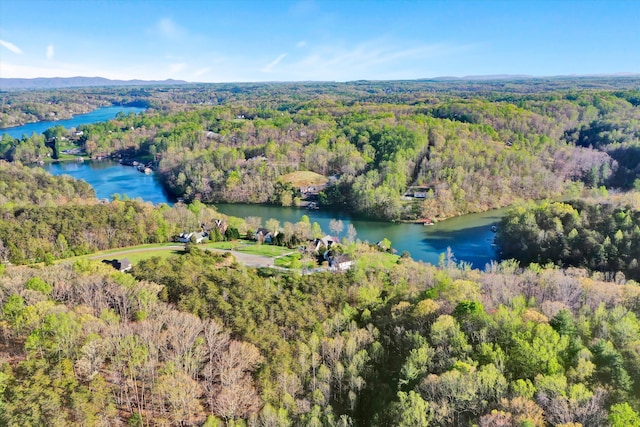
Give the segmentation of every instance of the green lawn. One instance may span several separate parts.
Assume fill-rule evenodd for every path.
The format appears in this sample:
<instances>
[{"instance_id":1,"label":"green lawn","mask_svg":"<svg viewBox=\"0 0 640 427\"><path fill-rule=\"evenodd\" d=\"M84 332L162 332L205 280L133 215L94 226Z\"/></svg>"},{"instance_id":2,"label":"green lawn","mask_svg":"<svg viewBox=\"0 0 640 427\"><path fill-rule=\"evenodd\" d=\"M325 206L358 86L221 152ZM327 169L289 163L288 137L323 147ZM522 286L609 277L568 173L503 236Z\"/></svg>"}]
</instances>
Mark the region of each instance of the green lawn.
<instances>
[{"instance_id":1,"label":"green lawn","mask_svg":"<svg viewBox=\"0 0 640 427\"><path fill-rule=\"evenodd\" d=\"M85 257L91 257L95 256L108 255L114 253L118 253L124 251L134 250L136 251L140 250L141 251L145 249L150 249L163 247L174 246L181 246L181 243L170 242L169 243L151 244L147 244L135 246L121 248L117 248L98 252L82 256Z\"/></svg>"},{"instance_id":2,"label":"green lawn","mask_svg":"<svg viewBox=\"0 0 640 427\"><path fill-rule=\"evenodd\" d=\"M297 269L306 268L310 269L316 267L315 263L312 261L301 262L301 253L293 253L274 259L274 265L285 268Z\"/></svg>"},{"instance_id":3,"label":"green lawn","mask_svg":"<svg viewBox=\"0 0 640 427\"><path fill-rule=\"evenodd\" d=\"M166 258L172 255L178 254L182 254L185 252L181 250L171 249L167 249L163 250L143 251L124 254L118 256L119 259L126 258L134 265L140 261L154 257ZM112 259L112 257L106 254L105 255L95 259L95 260Z\"/></svg>"},{"instance_id":4,"label":"green lawn","mask_svg":"<svg viewBox=\"0 0 640 427\"><path fill-rule=\"evenodd\" d=\"M357 257L356 264L359 268L378 267L382 266L387 269L391 269L397 262L400 256L387 253L377 253L373 252L371 253L367 253L366 256L361 256Z\"/></svg>"},{"instance_id":5,"label":"green lawn","mask_svg":"<svg viewBox=\"0 0 640 427\"><path fill-rule=\"evenodd\" d=\"M285 247L275 246L267 244L258 244L255 242L240 240L241 241L229 242L216 242L197 246L204 249L208 248L226 250L231 250L256 255L271 257L278 256L292 252L293 250Z\"/></svg>"}]
</instances>

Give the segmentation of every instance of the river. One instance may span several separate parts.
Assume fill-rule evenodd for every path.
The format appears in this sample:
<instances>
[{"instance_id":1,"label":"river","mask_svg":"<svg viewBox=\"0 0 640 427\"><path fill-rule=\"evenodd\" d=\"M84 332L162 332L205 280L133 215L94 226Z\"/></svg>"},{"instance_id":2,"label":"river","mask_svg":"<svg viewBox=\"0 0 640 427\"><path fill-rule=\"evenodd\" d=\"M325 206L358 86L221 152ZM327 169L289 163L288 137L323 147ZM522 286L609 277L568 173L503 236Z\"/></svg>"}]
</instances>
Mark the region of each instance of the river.
<instances>
[{"instance_id":1,"label":"river","mask_svg":"<svg viewBox=\"0 0 640 427\"><path fill-rule=\"evenodd\" d=\"M52 127L60 125L68 129L77 127L80 125L106 121L113 119L119 112L130 113L138 113L144 111L144 108L119 106L114 106L110 107L106 107L95 110L89 113L78 115L70 119L55 121L45 121L33 123L29 123L21 126L0 129L0 137L6 133L16 139L21 138L25 135L29 136L33 133L40 134Z\"/></svg>"},{"instance_id":2,"label":"river","mask_svg":"<svg viewBox=\"0 0 640 427\"><path fill-rule=\"evenodd\" d=\"M390 223L366 220L343 211L330 209L308 210L290 207L232 204L217 204L217 209L223 214L240 217L254 216L261 217L264 223L269 218L276 218L282 223L299 221L302 215L308 215L312 222L317 222L325 232L329 233L329 221L334 218L342 220L344 229L340 236L345 236L349 224L354 224L357 239L374 243L387 237L399 254L408 251L414 259L437 264L441 255L450 247L456 260L468 262L480 269L496 258L492 246L494 235L490 228L500 220L505 210L496 210L478 214L472 214L444 221L431 226L424 226L416 224ZM173 202L155 174L146 175L129 166L124 166L112 161L82 162L68 162L48 164L43 167L54 175L67 174L86 181L95 189L97 197L110 199L115 194L145 200L156 204ZM19 127L0 130L0 134L7 133L17 138L33 132L40 133L49 128L59 124L68 128L111 119L120 111L139 113L143 109L131 107L108 107L64 121L32 123Z\"/></svg>"}]
</instances>

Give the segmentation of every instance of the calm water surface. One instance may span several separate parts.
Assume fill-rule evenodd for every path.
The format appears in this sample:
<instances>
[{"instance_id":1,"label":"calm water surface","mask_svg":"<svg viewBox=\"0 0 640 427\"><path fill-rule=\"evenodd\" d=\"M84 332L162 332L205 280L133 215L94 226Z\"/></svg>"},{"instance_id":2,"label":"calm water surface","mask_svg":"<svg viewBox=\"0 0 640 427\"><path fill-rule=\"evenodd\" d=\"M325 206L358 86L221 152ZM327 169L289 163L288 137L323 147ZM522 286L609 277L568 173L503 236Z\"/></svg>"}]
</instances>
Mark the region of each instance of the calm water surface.
<instances>
[{"instance_id":1,"label":"calm water surface","mask_svg":"<svg viewBox=\"0 0 640 427\"><path fill-rule=\"evenodd\" d=\"M145 108L117 106L101 108L86 114L79 115L67 120L52 121L48 121L26 124L22 126L0 129L0 137L6 133L16 139L21 138L25 135L29 136L33 133L40 134L53 126L61 125L68 129L85 124L89 124L111 120L120 112L129 113L139 113L145 110Z\"/></svg>"},{"instance_id":2,"label":"calm water surface","mask_svg":"<svg viewBox=\"0 0 640 427\"><path fill-rule=\"evenodd\" d=\"M345 236L348 225L353 224L357 232L356 238L371 243L387 238L398 252L408 251L414 259L437 264L441 255L450 246L457 261L470 262L476 268L482 268L496 257L492 246L494 235L490 227L500 220L505 210L497 210L479 214L473 214L441 222L432 226L371 221L351 215L347 212L329 209L308 210L291 207L281 207L234 204L217 204L218 210L223 214L239 217L257 216L264 220L274 218L282 222L298 222L303 215L308 215L312 222L317 222L325 232L330 233L329 224L331 219L342 219L345 228L340 237ZM43 167L54 175L66 174L86 181L95 189L97 197L111 199L114 194L140 199L156 204L173 202L155 174L146 175L129 166L124 166L112 161L81 162L69 162L49 164ZM41 133L51 127L59 124L68 128L112 119L120 112L142 112L142 108L126 107L108 107L64 121L35 123L0 131L0 135L7 133L18 139L24 134Z\"/></svg>"},{"instance_id":3,"label":"calm water surface","mask_svg":"<svg viewBox=\"0 0 640 427\"><path fill-rule=\"evenodd\" d=\"M298 222L303 215L308 215L312 222L318 222L324 232L330 233L329 224L331 219L341 219L345 227L340 237L345 236L348 225L353 224L357 232L356 238L374 243L385 238L389 239L400 255L406 249L414 259L437 264L441 254L451 247L456 260L470 262L476 268L482 268L496 258L492 246L494 235L490 228L500 220L505 210L496 210L479 214L472 214L441 222L431 226L412 224L379 222L359 218L343 211L329 209L309 210L292 207L282 207L236 204L216 204L217 209L223 214L244 218L250 216L262 217L263 223L270 218L275 218L282 222ZM146 175L129 166L124 166L112 161L78 163L70 162L46 165L43 167L54 175L67 174L86 181L94 187L98 198L110 198L114 194L126 195L131 198L138 198L155 203L173 203L155 175Z\"/></svg>"},{"instance_id":4,"label":"calm water surface","mask_svg":"<svg viewBox=\"0 0 640 427\"><path fill-rule=\"evenodd\" d=\"M496 258L492 244L495 235L491 230L491 226L499 221L504 213L504 209L491 211L480 214L471 214L438 223L432 226L425 226L416 224L390 223L366 220L353 216L348 213L329 209L307 210L297 208L234 204L216 204L218 211L227 215L241 217L254 216L261 217L265 221L270 218L276 218L282 222L298 222L302 215L308 215L311 222L318 222L324 232L330 233L329 224L331 219L341 219L345 227L340 237L346 236L347 224L353 224L357 232L356 239L374 243L386 238L392 242L392 246L401 254L406 249L414 259L437 264L441 254L447 251L450 246L457 261L471 262L474 268L482 268Z\"/></svg>"},{"instance_id":5,"label":"calm water surface","mask_svg":"<svg viewBox=\"0 0 640 427\"><path fill-rule=\"evenodd\" d=\"M133 199L138 198L154 203L171 203L172 201L155 174L147 175L130 166L124 166L116 162L108 160L101 161L89 161L80 163L74 162L63 162L43 165L43 168L55 176L65 174L88 182L96 192L96 197L111 199L114 194L119 194Z\"/></svg>"}]
</instances>

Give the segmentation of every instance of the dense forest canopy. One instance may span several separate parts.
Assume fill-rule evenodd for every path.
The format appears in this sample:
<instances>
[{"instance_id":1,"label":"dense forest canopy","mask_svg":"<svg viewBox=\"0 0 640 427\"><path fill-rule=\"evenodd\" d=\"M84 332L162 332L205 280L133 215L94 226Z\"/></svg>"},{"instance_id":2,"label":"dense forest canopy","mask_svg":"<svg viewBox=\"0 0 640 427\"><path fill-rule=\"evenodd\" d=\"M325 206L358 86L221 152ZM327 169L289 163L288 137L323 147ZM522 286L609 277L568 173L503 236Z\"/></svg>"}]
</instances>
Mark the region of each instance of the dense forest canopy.
<instances>
[{"instance_id":1,"label":"dense forest canopy","mask_svg":"<svg viewBox=\"0 0 640 427\"><path fill-rule=\"evenodd\" d=\"M346 274L315 274L306 276L243 268L227 256L195 250L165 259L152 258L136 266L133 276L117 272L101 263L82 261L41 268L9 267L0 278L0 361L0 421L7 426L44 425L219 425L218 420L237 426L327 425L418 426L483 425L572 425L621 427L638 424L640 361L640 289L635 283L613 285L590 277L582 270L535 269L521 271L511 263L497 264L484 273L446 265L443 270L401 258L391 270L374 267L358 268Z\"/></svg>"},{"instance_id":2,"label":"dense forest canopy","mask_svg":"<svg viewBox=\"0 0 640 427\"><path fill-rule=\"evenodd\" d=\"M59 129L17 140L3 136L0 146L0 170L0 426L343 426L548 426L617 427L640 426L640 252L640 213L638 155L640 144L638 79L560 79L480 82L380 82L212 85L107 89L60 90L61 106L79 102L96 105L143 103L150 108L143 114L119 115L114 121L82 126L82 138L64 143L76 145L92 157L109 155L150 160L168 187L187 202L168 207L115 196L112 201L98 200L88 184L23 165L48 160L64 132ZM320 189L315 200L321 204L336 203L386 219L442 218L525 200L564 196L564 201L526 202L509 211L497 229L496 241L505 259L478 271L444 253L438 267L388 253L387 241L373 246L347 238L327 252L352 256L356 262L346 271L245 267L230 252L210 251L190 241L175 255L143 257L128 274L84 256L100 250L172 241L179 233L225 223L225 229L211 230L211 240L236 240L261 228L278 233L273 242L303 253L324 232L306 218L295 224L226 217L204 202L224 200L289 205L306 196L293 183L301 171L313 171ZM57 92L3 92L3 123L20 118L32 102L44 107Z\"/></svg>"},{"instance_id":3,"label":"dense forest canopy","mask_svg":"<svg viewBox=\"0 0 640 427\"><path fill-rule=\"evenodd\" d=\"M67 97L124 103L142 103L151 107L145 115L122 115L112 122L81 126L83 135L78 144L90 158L112 155L141 157L155 161L165 185L176 196L188 201L268 203L287 205L299 202L301 191L280 178L294 171L314 171L332 180L319 194L319 203L344 205L356 212L388 220L442 218L504 206L518 200L550 198L577 191L582 186L593 187L606 186L627 189L640 184L639 118L637 78L617 79L492 81L455 83L430 81L279 84L206 85L156 88L120 89L114 94L104 89L62 91ZM0 156L10 161L37 162L55 155L54 146L45 136L31 135L17 141L5 136L0 143ZM23 111L27 98L46 98L46 92L3 94L12 110Z\"/></svg>"},{"instance_id":4,"label":"dense forest canopy","mask_svg":"<svg viewBox=\"0 0 640 427\"><path fill-rule=\"evenodd\" d=\"M640 280L640 209L633 209L629 206L617 207L610 203L587 203L583 201L574 201L569 203L553 202L545 202L512 210L503 218L499 227L496 241L501 251L500 256L505 259L517 259L526 264L533 262L542 265L553 263L565 266L585 267L592 270L621 275L623 281L625 275L634 280Z\"/></svg>"}]
</instances>

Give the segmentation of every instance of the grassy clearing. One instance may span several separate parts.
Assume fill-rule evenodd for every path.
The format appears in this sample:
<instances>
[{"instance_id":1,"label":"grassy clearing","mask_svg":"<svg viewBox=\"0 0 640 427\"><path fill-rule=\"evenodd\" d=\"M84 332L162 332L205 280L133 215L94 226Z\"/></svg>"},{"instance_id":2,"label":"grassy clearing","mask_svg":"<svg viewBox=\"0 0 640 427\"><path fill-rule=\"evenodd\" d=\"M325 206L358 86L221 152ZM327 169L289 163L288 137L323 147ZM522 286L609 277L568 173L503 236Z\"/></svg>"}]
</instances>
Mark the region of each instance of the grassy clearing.
<instances>
[{"instance_id":1,"label":"grassy clearing","mask_svg":"<svg viewBox=\"0 0 640 427\"><path fill-rule=\"evenodd\" d=\"M274 259L274 265L285 268L300 268L300 254L292 254L284 256Z\"/></svg>"},{"instance_id":2,"label":"grassy clearing","mask_svg":"<svg viewBox=\"0 0 640 427\"><path fill-rule=\"evenodd\" d=\"M381 267L387 269L391 269L397 262L400 256L387 253L380 253L373 252L371 253L367 253L366 256L361 256L357 257L356 264L358 268Z\"/></svg>"},{"instance_id":3,"label":"grassy clearing","mask_svg":"<svg viewBox=\"0 0 640 427\"><path fill-rule=\"evenodd\" d=\"M244 241L226 241L222 242L205 243L204 245L198 245L198 247L203 247L204 249L211 248L209 249L232 250L236 250L243 245L246 244Z\"/></svg>"},{"instance_id":4,"label":"grassy clearing","mask_svg":"<svg viewBox=\"0 0 640 427\"><path fill-rule=\"evenodd\" d=\"M250 254L271 257L280 256L291 252L291 249L284 247L276 246L265 244L258 244L254 242L246 241L237 241L233 242L216 242L197 246L204 249L208 248L226 250L230 250Z\"/></svg>"},{"instance_id":5,"label":"grassy clearing","mask_svg":"<svg viewBox=\"0 0 640 427\"><path fill-rule=\"evenodd\" d=\"M295 187L302 187L327 184L328 180L325 176L309 171L297 171L281 176L280 179L281 181L291 183Z\"/></svg>"},{"instance_id":6,"label":"grassy clearing","mask_svg":"<svg viewBox=\"0 0 640 427\"><path fill-rule=\"evenodd\" d=\"M154 257L166 258L172 255L181 254L185 252L180 249L166 249L164 250L142 251L123 254L117 258L127 258L131 263L135 265L140 261ZM95 258L96 260L111 259L109 255L102 256L104 257Z\"/></svg>"},{"instance_id":7,"label":"grassy clearing","mask_svg":"<svg viewBox=\"0 0 640 427\"><path fill-rule=\"evenodd\" d=\"M301 253L292 253L290 254L274 259L274 265L285 268L294 269L303 269L301 268L310 269L316 267L315 263L311 260L301 261Z\"/></svg>"},{"instance_id":8,"label":"grassy clearing","mask_svg":"<svg viewBox=\"0 0 640 427\"><path fill-rule=\"evenodd\" d=\"M171 246L179 246L179 243L163 243L159 244L148 244L128 247L118 248L82 255L56 260L56 263L69 261L73 261L79 259L95 259L99 260L106 259L112 259L114 258L113 254L120 254L117 258L128 258L132 261L133 254L139 253L143 254L147 253L146 258L148 258L163 251L159 248L167 247L167 251L170 252L175 249L170 249ZM127 253L122 254L120 253L131 251L131 254Z\"/></svg>"},{"instance_id":9,"label":"grassy clearing","mask_svg":"<svg viewBox=\"0 0 640 427\"><path fill-rule=\"evenodd\" d=\"M82 256L85 257L95 257L103 255L107 255L115 253L119 253L125 251L143 251L146 249L152 249L165 247L178 246L182 245L179 243L171 242L169 243L151 244L147 244L135 246L120 248L113 249L102 251L87 255Z\"/></svg>"}]
</instances>

